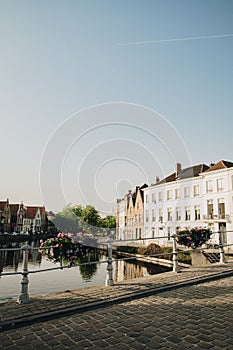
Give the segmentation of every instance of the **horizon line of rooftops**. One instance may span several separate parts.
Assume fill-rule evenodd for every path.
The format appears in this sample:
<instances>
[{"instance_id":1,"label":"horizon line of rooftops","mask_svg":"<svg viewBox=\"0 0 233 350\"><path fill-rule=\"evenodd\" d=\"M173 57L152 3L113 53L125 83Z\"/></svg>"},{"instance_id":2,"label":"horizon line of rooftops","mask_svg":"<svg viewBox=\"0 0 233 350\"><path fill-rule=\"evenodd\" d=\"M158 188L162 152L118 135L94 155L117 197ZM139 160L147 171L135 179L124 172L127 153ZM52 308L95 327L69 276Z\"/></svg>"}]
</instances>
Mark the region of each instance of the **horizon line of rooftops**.
<instances>
[{"instance_id":1,"label":"horizon line of rooftops","mask_svg":"<svg viewBox=\"0 0 233 350\"><path fill-rule=\"evenodd\" d=\"M127 194L125 194L123 198L121 198L117 199L117 203L118 203L123 200L127 196L129 196L137 192L138 188L142 191L146 188L159 185L189 178L196 177L204 173L233 167L233 162L222 160L216 163L212 162L211 162L209 166L203 163L183 168L182 167L181 163L176 163L176 167L174 172L163 179L161 181L157 175L156 177L156 181L150 185L147 185L145 182L143 185L134 187L134 190L129 190Z\"/></svg>"}]
</instances>

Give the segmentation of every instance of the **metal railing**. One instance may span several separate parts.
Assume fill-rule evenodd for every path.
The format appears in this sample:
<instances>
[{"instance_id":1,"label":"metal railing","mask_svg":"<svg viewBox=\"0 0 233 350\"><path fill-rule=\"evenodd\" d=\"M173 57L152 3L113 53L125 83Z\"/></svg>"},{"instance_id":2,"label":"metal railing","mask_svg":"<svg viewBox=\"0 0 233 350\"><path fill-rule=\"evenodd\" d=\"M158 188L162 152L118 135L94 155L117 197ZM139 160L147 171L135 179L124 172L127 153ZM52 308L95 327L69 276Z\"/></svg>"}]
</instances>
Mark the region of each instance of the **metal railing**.
<instances>
[{"instance_id":1,"label":"metal railing","mask_svg":"<svg viewBox=\"0 0 233 350\"><path fill-rule=\"evenodd\" d=\"M177 235L175 234L169 236L149 237L137 239L120 240L108 239L107 241L103 241L100 245L107 245L107 260L97 261L90 261L82 263L76 263L72 266L77 266L107 263L106 280L106 286L114 286L113 271L113 261L124 260L137 259L138 255L131 254L133 256L117 259L113 259L113 244L119 243L141 241L155 241L158 239L165 239L172 238L172 252L160 253L145 255L141 255L144 259L149 258L158 258L165 255L172 255L172 269L174 273L180 272L180 268L178 260L178 254L182 251L178 251L177 246ZM69 265L63 265L62 260L62 254L60 254L60 266L51 268L29 271L28 268L28 259L29 251L34 250L40 250L44 249L55 248L53 246L44 248L42 247L33 247L26 245L20 248L1 248L0 251L23 251L23 270L20 272L1 272L0 277L4 276L15 275L22 275L21 286L20 293L17 302L19 303L26 304L30 302L30 299L28 291L29 277L28 279L29 274L34 273L45 272L55 270L59 270L72 267ZM223 244L222 239L224 232L219 231L212 233L212 235L217 233L219 236L219 242L218 246L220 257L220 264L224 264L226 263L224 247L227 246L232 246L233 244ZM190 252L190 251L207 249L209 248L198 248L194 249L187 249L183 252Z\"/></svg>"}]
</instances>

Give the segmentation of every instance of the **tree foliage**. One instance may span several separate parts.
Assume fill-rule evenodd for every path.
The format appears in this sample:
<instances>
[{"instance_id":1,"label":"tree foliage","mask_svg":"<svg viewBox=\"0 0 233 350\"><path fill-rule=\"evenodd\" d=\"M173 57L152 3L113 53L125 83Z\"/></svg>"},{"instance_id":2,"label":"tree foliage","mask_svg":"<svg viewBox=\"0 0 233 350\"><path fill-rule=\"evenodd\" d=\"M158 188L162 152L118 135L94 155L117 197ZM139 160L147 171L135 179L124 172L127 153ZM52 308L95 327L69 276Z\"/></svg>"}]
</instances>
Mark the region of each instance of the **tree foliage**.
<instances>
[{"instance_id":1,"label":"tree foliage","mask_svg":"<svg viewBox=\"0 0 233 350\"><path fill-rule=\"evenodd\" d=\"M101 219L100 224L101 227L106 228L115 228L116 226L116 220L115 216L111 216L110 215L106 216L107 217Z\"/></svg>"},{"instance_id":2,"label":"tree foliage","mask_svg":"<svg viewBox=\"0 0 233 350\"><path fill-rule=\"evenodd\" d=\"M114 229L116 225L116 221L114 216L109 215L104 218L101 217L97 209L93 205L88 205L85 207L81 205L72 206L68 204L62 211L56 214L54 221L54 223L59 230L66 233L70 232L75 233L79 231L90 232L94 234L94 235L98 233L102 228L106 230L109 229Z\"/></svg>"},{"instance_id":3,"label":"tree foliage","mask_svg":"<svg viewBox=\"0 0 233 350\"><path fill-rule=\"evenodd\" d=\"M76 215L74 214L73 209L71 206L72 205L67 205L61 212L57 213L53 221L55 225L58 229L60 231L66 233L70 232L73 233L77 232L79 228L78 225L78 220Z\"/></svg>"}]
</instances>

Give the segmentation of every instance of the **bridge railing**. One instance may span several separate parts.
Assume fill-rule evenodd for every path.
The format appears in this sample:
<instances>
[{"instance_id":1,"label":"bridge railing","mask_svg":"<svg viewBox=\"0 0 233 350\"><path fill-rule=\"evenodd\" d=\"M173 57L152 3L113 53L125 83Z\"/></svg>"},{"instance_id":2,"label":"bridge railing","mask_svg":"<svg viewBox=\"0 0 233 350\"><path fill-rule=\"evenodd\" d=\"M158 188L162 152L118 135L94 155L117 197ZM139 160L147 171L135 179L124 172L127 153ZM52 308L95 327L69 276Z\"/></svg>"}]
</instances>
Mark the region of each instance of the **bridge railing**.
<instances>
[{"instance_id":1,"label":"bridge railing","mask_svg":"<svg viewBox=\"0 0 233 350\"><path fill-rule=\"evenodd\" d=\"M82 263L77 263L72 266L78 266L96 264L96 263L100 264L104 263L107 264L106 279L106 285L110 286L114 286L113 269L113 261L124 260L137 259L138 255L133 254L129 257L123 257L115 259L113 257L113 245L120 243L122 244L132 242L136 242L148 240L151 242L155 242L159 239L165 239L172 238L172 252L167 252L166 255L171 256L172 266L173 272L176 273L180 272L180 268L178 259L178 255L181 251L177 248L177 234L172 235L168 236L150 237L134 239L122 240L115 240L111 238L101 242L101 245L107 245L107 260L97 261L90 261ZM60 265L57 267L35 270L30 271L28 268L28 259L29 251L34 250L41 250L45 249L54 248L54 246L48 247L33 247L26 245L20 248L1 248L0 251L19 251L19 250L23 252L23 270L20 272L1 272L0 277L4 276L15 275L22 275L20 293L17 301L20 303L25 304L30 302L30 299L28 290L29 278L28 279L29 274L33 274L43 272L66 269L71 267L71 265L63 265L62 259L62 255L60 253ZM222 231L218 232L219 238L219 244L212 247L216 250L219 250L220 255L220 259L219 263L224 264L226 263L224 247L228 247L233 245L233 244L222 244ZM154 254L141 255L144 259L149 258L160 258L166 254L163 252ZM192 248L183 250L186 252L197 251L202 251L210 249L207 245L206 247Z\"/></svg>"}]
</instances>

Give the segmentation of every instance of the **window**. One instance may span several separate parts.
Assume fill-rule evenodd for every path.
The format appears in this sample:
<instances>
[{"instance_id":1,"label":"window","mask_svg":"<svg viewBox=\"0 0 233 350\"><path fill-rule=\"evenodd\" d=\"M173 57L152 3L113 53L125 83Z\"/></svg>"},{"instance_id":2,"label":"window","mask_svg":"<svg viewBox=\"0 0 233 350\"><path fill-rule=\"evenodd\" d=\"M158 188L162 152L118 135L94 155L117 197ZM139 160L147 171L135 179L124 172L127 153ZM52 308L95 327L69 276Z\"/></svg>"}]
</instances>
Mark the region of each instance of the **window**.
<instances>
[{"instance_id":1,"label":"window","mask_svg":"<svg viewBox=\"0 0 233 350\"><path fill-rule=\"evenodd\" d=\"M155 238L155 228L153 226L151 230L152 238Z\"/></svg>"},{"instance_id":2,"label":"window","mask_svg":"<svg viewBox=\"0 0 233 350\"><path fill-rule=\"evenodd\" d=\"M207 181L206 182L206 191L207 193L212 192L213 192L213 181L211 180Z\"/></svg>"},{"instance_id":3,"label":"window","mask_svg":"<svg viewBox=\"0 0 233 350\"><path fill-rule=\"evenodd\" d=\"M211 199L209 200L207 200L207 218L209 219L213 219L214 215L213 200Z\"/></svg>"},{"instance_id":4,"label":"window","mask_svg":"<svg viewBox=\"0 0 233 350\"><path fill-rule=\"evenodd\" d=\"M218 199L218 209L219 219L225 219L225 204L224 199Z\"/></svg>"},{"instance_id":5,"label":"window","mask_svg":"<svg viewBox=\"0 0 233 350\"><path fill-rule=\"evenodd\" d=\"M138 215L135 215L135 222L139 221L138 220Z\"/></svg>"},{"instance_id":6,"label":"window","mask_svg":"<svg viewBox=\"0 0 233 350\"><path fill-rule=\"evenodd\" d=\"M141 214L138 214L138 222L141 222Z\"/></svg>"},{"instance_id":7,"label":"window","mask_svg":"<svg viewBox=\"0 0 233 350\"><path fill-rule=\"evenodd\" d=\"M178 189L175 189L175 199L181 198L180 197L180 188L176 188Z\"/></svg>"},{"instance_id":8,"label":"window","mask_svg":"<svg viewBox=\"0 0 233 350\"><path fill-rule=\"evenodd\" d=\"M167 200L171 200L172 198L172 190L167 190Z\"/></svg>"},{"instance_id":9,"label":"window","mask_svg":"<svg viewBox=\"0 0 233 350\"><path fill-rule=\"evenodd\" d=\"M168 221L172 221L172 208L168 208L167 211L167 219Z\"/></svg>"},{"instance_id":10,"label":"window","mask_svg":"<svg viewBox=\"0 0 233 350\"><path fill-rule=\"evenodd\" d=\"M137 209L140 209L140 202L137 202L137 207L136 205Z\"/></svg>"},{"instance_id":11,"label":"window","mask_svg":"<svg viewBox=\"0 0 233 350\"><path fill-rule=\"evenodd\" d=\"M139 228L139 238L141 238L141 230L143 229Z\"/></svg>"},{"instance_id":12,"label":"window","mask_svg":"<svg viewBox=\"0 0 233 350\"><path fill-rule=\"evenodd\" d=\"M180 208L176 208L176 221L180 221L181 219L181 212Z\"/></svg>"},{"instance_id":13,"label":"window","mask_svg":"<svg viewBox=\"0 0 233 350\"><path fill-rule=\"evenodd\" d=\"M152 193L152 203L156 203L155 198L155 193Z\"/></svg>"},{"instance_id":14,"label":"window","mask_svg":"<svg viewBox=\"0 0 233 350\"><path fill-rule=\"evenodd\" d=\"M221 178L217 179L217 191L223 191L223 180L224 179Z\"/></svg>"},{"instance_id":15,"label":"window","mask_svg":"<svg viewBox=\"0 0 233 350\"><path fill-rule=\"evenodd\" d=\"M200 220L200 206L198 205L194 207L195 219L196 220Z\"/></svg>"},{"instance_id":16,"label":"window","mask_svg":"<svg viewBox=\"0 0 233 350\"><path fill-rule=\"evenodd\" d=\"M162 192L159 192L159 201L162 201Z\"/></svg>"},{"instance_id":17,"label":"window","mask_svg":"<svg viewBox=\"0 0 233 350\"><path fill-rule=\"evenodd\" d=\"M136 240L138 237L138 228L136 228Z\"/></svg>"},{"instance_id":18,"label":"window","mask_svg":"<svg viewBox=\"0 0 233 350\"><path fill-rule=\"evenodd\" d=\"M185 220L188 221L190 220L191 216L190 211L190 207L185 207Z\"/></svg>"},{"instance_id":19,"label":"window","mask_svg":"<svg viewBox=\"0 0 233 350\"><path fill-rule=\"evenodd\" d=\"M149 201L149 196L150 195L146 194L146 203L150 202Z\"/></svg>"},{"instance_id":20,"label":"window","mask_svg":"<svg viewBox=\"0 0 233 350\"><path fill-rule=\"evenodd\" d=\"M163 223L163 213L162 209L159 209L159 222L162 223Z\"/></svg>"},{"instance_id":21,"label":"window","mask_svg":"<svg viewBox=\"0 0 233 350\"><path fill-rule=\"evenodd\" d=\"M149 212L150 211L146 210L146 222L150 221L149 220Z\"/></svg>"},{"instance_id":22,"label":"window","mask_svg":"<svg viewBox=\"0 0 233 350\"><path fill-rule=\"evenodd\" d=\"M153 209L152 212L152 221L155 221L155 209Z\"/></svg>"},{"instance_id":23,"label":"window","mask_svg":"<svg viewBox=\"0 0 233 350\"><path fill-rule=\"evenodd\" d=\"M189 191L189 187L185 187L184 190L184 196L185 198L189 197L190 193Z\"/></svg>"},{"instance_id":24,"label":"window","mask_svg":"<svg viewBox=\"0 0 233 350\"><path fill-rule=\"evenodd\" d=\"M168 240L170 240L171 234L171 227L168 227L167 230L168 236Z\"/></svg>"},{"instance_id":25,"label":"window","mask_svg":"<svg viewBox=\"0 0 233 350\"><path fill-rule=\"evenodd\" d=\"M201 195L200 194L200 190L199 185L194 185L193 189L194 193L194 197Z\"/></svg>"}]
</instances>

